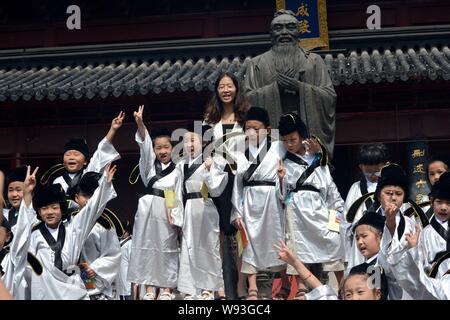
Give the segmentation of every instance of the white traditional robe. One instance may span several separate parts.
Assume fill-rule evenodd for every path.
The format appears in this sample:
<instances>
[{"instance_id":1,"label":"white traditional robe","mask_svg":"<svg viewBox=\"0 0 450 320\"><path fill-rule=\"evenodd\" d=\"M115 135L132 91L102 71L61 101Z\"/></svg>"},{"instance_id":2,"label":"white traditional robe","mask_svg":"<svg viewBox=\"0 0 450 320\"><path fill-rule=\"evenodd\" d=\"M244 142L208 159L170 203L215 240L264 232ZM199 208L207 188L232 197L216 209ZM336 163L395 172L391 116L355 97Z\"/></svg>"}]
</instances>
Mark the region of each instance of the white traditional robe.
<instances>
[{"instance_id":1,"label":"white traditional robe","mask_svg":"<svg viewBox=\"0 0 450 320\"><path fill-rule=\"evenodd\" d=\"M65 239L61 254L62 262L62 269L69 273L73 270L75 271L72 275L68 275L64 272L55 267L55 253L50 247L45 239L39 229L32 231L32 223L36 221L36 213L30 215L31 208L26 208L28 214L19 217L19 221L28 225L28 232L24 232L20 237L20 249L27 248L28 252L35 256L42 266L43 270L41 276L33 271L31 275L31 299L36 300L75 300L88 299L88 294L81 279L77 265L85 241L96 221L103 211L108 201L116 197L116 193L111 183L107 183L105 175L99 182L99 187L97 188L85 207L74 217L70 221L65 223ZM16 268L22 269L18 272L19 276L25 269L25 264L23 260ZM25 209L25 205L22 202L21 206Z\"/></svg>"},{"instance_id":2,"label":"white traditional robe","mask_svg":"<svg viewBox=\"0 0 450 320\"><path fill-rule=\"evenodd\" d=\"M131 236L130 236L120 242L121 252L121 257L120 268L118 276L116 283L118 296L132 296L131 286L131 282L127 281L127 277L132 246L132 240Z\"/></svg>"},{"instance_id":3,"label":"white traditional robe","mask_svg":"<svg viewBox=\"0 0 450 320\"><path fill-rule=\"evenodd\" d=\"M104 294L107 298L112 299L116 298L112 285L119 273L121 257L121 250L117 234L114 228L107 229L100 224L96 223L89 234L84 244L81 254L81 259L88 264L89 268L93 269L96 274L95 281L96 288L88 290L89 295Z\"/></svg>"},{"instance_id":4,"label":"white traditional robe","mask_svg":"<svg viewBox=\"0 0 450 320\"><path fill-rule=\"evenodd\" d=\"M178 290L183 293L193 295L197 295L203 290L208 290L217 291L223 286L222 265L222 261L220 253L219 228L219 214L211 198L206 199L202 198L187 199L184 205L184 215L182 227L182 237L180 259L180 265L178 281ZM228 181L228 175L218 163L213 162L209 172L205 168L204 162L200 165L192 164L191 170L195 170L190 177L186 177L184 184L184 195L192 193L199 193L204 183L208 189L210 196L215 197L220 196ZM182 186L186 173L183 166L189 162L184 158L177 166L177 171L180 178L177 182L177 195L181 195Z\"/></svg>"},{"instance_id":5,"label":"white traditional robe","mask_svg":"<svg viewBox=\"0 0 450 320\"><path fill-rule=\"evenodd\" d=\"M403 215L400 209L396 215L396 228L392 237L386 225L384 228L381 244L381 249L379 254L378 263L385 271L388 279L389 291L389 300L409 300L413 298L407 291L407 290L400 285L394 264L393 257L397 257L400 256L408 250L408 245L406 239L405 234L410 233L414 234L416 222L413 218L403 216ZM382 210L383 216L385 212ZM404 219L404 223L400 221Z\"/></svg>"},{"instance_id":6,"label":"white traditional robe","mask_svg":"<svg viewBox=\"0 0 450 320\"><path fill-rule=\"evenodd\" d=\"M324 263L342 260L344 257L339 232L329 230L328 226L329 222L330 210L343 211L344 203L331 176L328 166L318 166L308 177L302 185L313 187L318 191L306 190L300 190L296 192L290 192L296 188L297 181L311 164L313 160L309 154L303 157L294 154L290 154L295 160L300 162L301 164L295 162L288 158L283 161L286 169L286 175L283 180L282 197L286 204L286 209L287 219L289 226L289 241L294 249L296 254L303 263Z\"/></svg>"},{"instance_id":7,"label":"white traditional robe","mask_svg":"<svg viewBox=\"0 0 450 320\"><path fill-rule=\"evenodd\" d=\"M278 196L276 185L254 186L244 186L243 177L252 163L243 153L238 154L237 171L234 183L232 200L233 206L231 221L233 221L239 217L243 219L248 236L248 243L243 252L242 260L259 270L263 270L272 267L284 265L279 259L277 250L273 248L273 245L285 240L285 221L284 212L281 201ZM263 181L277 184L279 180L277 174L278 161L284 157L285 150L281 141L272 141L270 147L259 165L248 180L251 181Z\"/></svg>"},{"instance_id":8,"label":"white traditional robe","mask_svg":"<svg viewBox=\"0 0 450 320\"><path fill-rule=\"evenodd\" d=\"M143 284L167 288L175 288L177 283L179 258L178 239L177 231L169 222L169 214L173 220L174 225L182 225L182 204L178 203L169 213L166 205L165 198L150 194L145 194L139 200L133 231L133 239L129 264L127 280L134 283ZM139 166L141 179L146 187L151 179L158 173L155 166L156 156L153 150L152 141L146 129L144 141L136 132L136 141L140 148L140 157ZM154 182L152 188L162 191L168 189L175 190L178 177L176 169ZM162 170L162 174L167 171Z\"/></svg>"},{"instance_id":9,"label":"white traditional robe","mask_svg":"<svg viewBox=\"0 0 450 320\"><path fill-rule=\"evenodd\" d=\"M120 159L120 155L114 147L105 136L99 143L97 149L89 161L87 167L83 171L82 175L87 172L93 172L102 173L107 164ZM67 192L69 186L62 176L56 178L53 182L53 184L60 183L65 192ZM72 178L76 174L72 174Z\"/></svg>"},{"instance_id":10,"label":"white traditional robe","mask_svg":"<svg viewBox=\"0 0 450 320\"><path fill-rule=\"evenodd\" d=\"M429 277L437 253L441 252L446 250L446 242L430 223L421 233L417 246L404 252L398 251L388 256L388 261L391 265L400 284L414 299L441 299L446 294L440 289L439 285L444 282L443 278L450 268L450 259L445 259L440 265L434 278ZM448 231L448 221L443 223L435 221Z\"/></svg>"}]
</instances>

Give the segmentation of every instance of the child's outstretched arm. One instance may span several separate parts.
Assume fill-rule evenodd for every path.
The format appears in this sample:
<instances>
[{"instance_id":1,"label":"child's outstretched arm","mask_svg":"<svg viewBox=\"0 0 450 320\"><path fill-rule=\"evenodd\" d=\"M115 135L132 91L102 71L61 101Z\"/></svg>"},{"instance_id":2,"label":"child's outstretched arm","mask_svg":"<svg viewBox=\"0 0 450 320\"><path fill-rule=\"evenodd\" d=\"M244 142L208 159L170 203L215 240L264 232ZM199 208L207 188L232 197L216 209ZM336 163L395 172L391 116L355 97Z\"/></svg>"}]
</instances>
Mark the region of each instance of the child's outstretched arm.
<instances>
[{"instance_id":1,"label":"child's outstretched arm","mask_svg":"<svg viewBox=\"0 0 450 320\"><path fill-rule=\"evenodd\" d=\"M134 112L134 116L138 129L138 131L135 136L135 140L139 146L140 151L139 168L140 175L143 182L146 187L150 180L156 173L155 166L155 162L156 156L153 149L153 144L151 138L145 125L144 124L143 119L144 105L140 105L137 111Z\"/></svg>"},{"instance_id":2,"label":"child's outstretched arm","mask_svg":"<svg viewBox=\"0 0 450 320\"><path fill-rule=\"evenodd\" d=\"M111 143L112 143L116 133L118 129L122 126L125 115L125 113L121 111L118 116L113 119L109 130L106 136L106 139Z\"/></svg>"},{"instance_id":3,"label":"child's outstretched arm","mask_svg":"<svg viewBox=\"0 0 450 320\"><path fill-rule=\"evenodd\" d=\"M314 289L319 287L323 285L309 270L292 252L283 241L280 241L279 245L274 245L274 248L279 251L279 259L289 264L295 268L298 273L301 280L307 284L310 288Z\"/></svg>"},{"instance_id":4,"label":"child's outstretched arm","mask_svg":"<svg viewBox=\"0 0 450 320\"><path fill-rule=\"evenodd\" d=\"M106 165L119 159L120 159L120 155L114 147L112 142L116 133L118 129L122 126L125 115L125 113L121 111L117 117L113 119L111 125L110 129L104 139L102 139L98 145L97 149L91 158L85 171L86 172L94 171L92 172L102 173Z\"/></svg>"}]
</instances>

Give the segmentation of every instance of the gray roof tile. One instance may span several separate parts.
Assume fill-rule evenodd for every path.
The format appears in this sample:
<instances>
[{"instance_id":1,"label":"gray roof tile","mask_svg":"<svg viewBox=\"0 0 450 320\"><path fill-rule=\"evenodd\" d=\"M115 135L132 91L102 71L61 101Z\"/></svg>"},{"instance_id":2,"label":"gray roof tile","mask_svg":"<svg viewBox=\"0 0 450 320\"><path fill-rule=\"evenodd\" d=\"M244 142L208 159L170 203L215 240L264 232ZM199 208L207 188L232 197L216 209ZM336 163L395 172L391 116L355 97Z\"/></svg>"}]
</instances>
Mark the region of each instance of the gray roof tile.
<instances>
[{"instance_id":1,"label":"gray roof tile","mask_svg":"<svg viewBox=\"0 0 450 320\"><path fill-rule=\"evenodd\" d=\"M0 101L10 100L15 101L22 99L27 101L33 99L39 100L74 99L115 96L141 94L195 90L213 90L215 80L221 71L233 72L239 79L243 77L251 56L245 57L232 57L194 58L159 61L112 61L96 64L92 62L83 64L51 66L53 65L17 67L0 69ZM340 53L336 56L325 54L324 59L332 78L334 86L345 85L401 81L424 79L435 80L439 79L450 80L450 51L448 47L427 49L423 47L417 50L411 48L407 49L385 50L381 53L377 50L357 52L353 51L346 55Z\"/></svg>"}]
</instances>

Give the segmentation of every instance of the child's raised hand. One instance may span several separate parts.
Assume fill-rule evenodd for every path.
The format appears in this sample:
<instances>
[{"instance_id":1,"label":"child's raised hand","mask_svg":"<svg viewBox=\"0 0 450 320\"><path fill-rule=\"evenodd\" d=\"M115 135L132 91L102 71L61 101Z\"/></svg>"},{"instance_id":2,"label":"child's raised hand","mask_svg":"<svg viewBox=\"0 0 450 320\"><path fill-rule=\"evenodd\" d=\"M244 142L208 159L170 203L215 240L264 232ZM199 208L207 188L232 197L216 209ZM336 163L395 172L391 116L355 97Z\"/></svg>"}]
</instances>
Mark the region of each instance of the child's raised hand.
<instances>
[{"instance_id":1,"label":"child's raised hand","mask_svg":"<svg viewBox=\"0 0 450 320\"><path fill-rule=\"evenodd\" d=\"M136 111L133 113L136 123L139 124L143 123L143 117L144 105L140 105L138 108L138 111Z\"/></svg>"},{"instance_id":2,"label":"child's raised hand","mask_svg":"<svg viewBox=\"0 0 450 320\"><path fill-rule=\"evenodd\" d=\"M213 161L212 161L211 157L209 157L205 160L204 164L205 162L205 169L208 171L210 171L210 169L212 165Z\"/></svg>"},{"instance_id":3,"label":"child's raised hand","mask_svg":"<svg viewBox=\"0 0 450 320\"><path fill-rule=\"evenodd\" d=\"M392 236L394 234L396 226L396 222L395 218L398 208L396 204L394 203L388 203L385 208L385 213L386 219L385 223L389 230Z\"/></svg>"},{"instance_id":4,"label":"child's raised hand","mask_svg":"<svg viewBox=\"0 0 450 320\"><path fill-rule=\"evenodd\" d=\"M386 219L394 219L395 221L395 216L398 209L397 205L394 203L388 203L386 206L385 211Z\"/></svg>"},{"instance_id":5,"label":"child's raised hand","mask_svg":"<svg viewBox=\"0 0 450 320\"><path fill-rule=\"evenodd\" d=\"M310 154L316 154L321 152L321 148L319 143L318 142L316 138L305 139L305 144Z\"/></svg>"},{"instance_id":6,"label":"child's raised hand","mask_svg":"<svg viewBox=\"0 0 450 320\"><path fill-rule=\"evenodd\" d=\"M36 186L37 183L36 174L39 168L40 167L36 167L33 172L32 174L31 171L31 167L29 166L27 166L27 170L26 177L24 183L24 192L27 193L31 194Z\"/></svg>"},{"instance_id":7,"label":"child's raised hand","mask_svg":"<svg viewBox=\"0 0 450 320\"><path fill-rule=\"evenodd\" d=\"M122 126L125 115L125 113L121 111L118 116L113 119L111 124L111 128L114 130L116 130L120 128Z\"/></svg>"},{"instance_id":8,"label":"child's raised hand","mask_svg":"<svg viewBox=\"0 0 450 320\"><path fill-rule=\"evenodd\" d=\"M294 265L297 258L296 257L288 247L285 243L284 241L280 241L279 245L274 245L273 247L277 250L278 250L279 259L293 266Z\"/></svg>"},{"instance_id":9,"label":"child's raised hand","mask_svg":"<svg viewBox=\"0 0 450 320\"><path fill-rule=\"evenodd\" d=\"M106 167L105 169L107 177L107 182L110 183L111 183L115 174L117 170L117 166L115 165L111 165L111 163L109 163Z\"/></svg>"},{"instance_id":10,"label":"child's raised hand","mask_svg":"<svg viewBox=\"0 0 450 320\"><path fill-rule=\"evenodd\" d=\"M282 159L279 159L278 164L277 170L277 174L280 180L281 180L285 177L286 173L286 168L285 170L284 164Z\"/></svg>"},{"instance_id":11,"label":"child's raised hand","mask_svg":"<svg viewBox=\"0 0 450 320\"><path fill-rule=\"evenodd\" d=\"M408 246L409 248L413 248L417 246L418 241L421 230L420 231L420 227L417 223L415 226L415 232L414 234L410 233L406 233L405 236L406 242L407 240Z\"/></svg>"}]
</instances>

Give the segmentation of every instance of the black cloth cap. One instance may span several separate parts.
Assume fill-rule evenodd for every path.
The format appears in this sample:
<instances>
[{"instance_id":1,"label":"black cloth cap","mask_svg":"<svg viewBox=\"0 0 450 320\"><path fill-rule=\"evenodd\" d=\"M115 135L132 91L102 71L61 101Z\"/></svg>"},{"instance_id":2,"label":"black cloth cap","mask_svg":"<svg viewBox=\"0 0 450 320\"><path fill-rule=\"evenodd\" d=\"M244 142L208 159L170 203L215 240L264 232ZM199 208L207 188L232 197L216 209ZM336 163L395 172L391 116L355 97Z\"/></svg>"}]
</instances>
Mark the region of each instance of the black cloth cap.
<instances>
[{"instance_id":1,"label":"black cloth cap","mask_svg":"<svg viewBox=\"0 0 450 320\"><path fill-rule=\"evenodd\" d=\"M102 175L96 172L86 172L82 177L78 183L78 184L68 190L67 193L71 199L75 200L75 195L81 192L90 196L92 196L95 191L98 187L99 183L98 182Z\"/></svg>"},{"instance_id":2,"label":"black cloth cap","mask_svg":"<svg viewBox=\"0 0 450 320\"><path fill-rule=\"evenodd\" d=\"M170 138L171 136L171 135L170 131L166 128L163 128L159 129L155 129L151 131L150 136L152 140L153 140L159 137L166 137L166 136Z\"/></svg>"},{"instance_id":3,"label":"black cloth cap","mask_svg":"<svg viewBox=\"0 0 450 320\"><path fill-rule=\"evenodd\" d=\"M41 208L48 205L56 202L60 204L61 210L63 216L62 219L64 219L67 212L67 206L66 195L61 185L59 184L53 184L51 185L45 186L41 189L37 191L35 196L33 198L33 203L36 213ZM40 218L39 213L38 216Z\"/></svg>"},{"instance_id":4,"label":"black cloth cap","mask_svg":"<svg viewBox=\"0 0 450 320\"><path fill-rule=\"evenodd\" d=\"M383 187L391 185L401 187L404 191L405 194L403 202L408 202L409 198L409 188L408 179L404 171L399 165L394 163L390 163L382 168L381 172L381 176L378 181L375 193L379 200L380 191Z\"/></svg>"},{"instance_id":5,"label":"black cloth cap","mask_svg":"<svg viewBox=\"0 0 450 320\"><path fill-rule=\"evenodd\" d=\"M431 187L431 192L429 193L429 197L442 199L449 200L450 200L450 172L445 172L440 176L438 181Z\"/></svg>"},{"instance_id":6,"label":"black cloth cap","mask_svg":"<svg viewBox=\"0 0 450 320\"><path fill-rule=\"evenodd\" d=\"M88 146L85 140L80 138L76 138L69 140L64 146L64 153L65 153L70 150L76 150L80 152L85 156L86 160L89 158L89 151Z\"/></svg>"},{"instance_id":7,"label":"black cloth cap","mask_svg":"<svg viewBox=\"0 0 450 320\"><path fill-rule=\"evenodd\" d=\"M23 166L15 169L8 173L7 177L6 178L6 187L8 187L10 183L18 181L23 182L25 181L27 172L27 167Z\"/></svg>"},{"instance_id":8,"label":"black cloth cap","mask_svg":"<svg viewBox=\"0 0 450 320\"><path fill-rule=\"evenodd\" d=\"M10 243L12 242L13 238L13 234L10 223L9 222L6 218L3 218L0 226L5 228L10 234L10 239L4 243L4 246L6 246Z\"/></svg>"},{"instance_id":9,"label":"black cloth cap","mask_svg":"<svg viewBox=\"0 0 450 320\"><path fill-rule=\"evenodd\" d=\"M357 227L361 225L367 225L371 226L375 228L381 232L383 232L385 223L385 217L380 214L377 213L372 211L366 211L360 219L355 225L353 230L356 230Z\"/></svg>"},{"instance_id":10,"label":"black cloth cap","mask_svg":"<svg viewBox=\"0 0 450 320\"><path fill-rule=\"evenodd\" d=\"M309 137L308 130L305 124L297 114L293 113L289 113L281 116L278 125L279 133L282 137L293 132L297 131L302 138L306 139Z\"/></svg>"},{"instance_id":11,"label":"black cloth cap","mask_svg":"<svg viewBox=\"0 0 450 320\"><path fill-rule=\"evenodd\" d=\"M268 113L266 109L261 107L256 106L252 106L247 112L245 119L245 122L251 120L256 120L262 122L266 127L270 126L269 114Z\"/></svg>"},{"instance_id":12,"label":"black cloth cap","mask_svg":"<svg viewBox=\"0 0 450 320\"><path fill-rule=\"evenodd\" d=\"M80 191L86 194L93 195L93 194L97 188L98 188L99 184L98 182L101 177L100 173L94 172L86 172L82 177L79 182Z\"/></svg>"}]
</instances>

